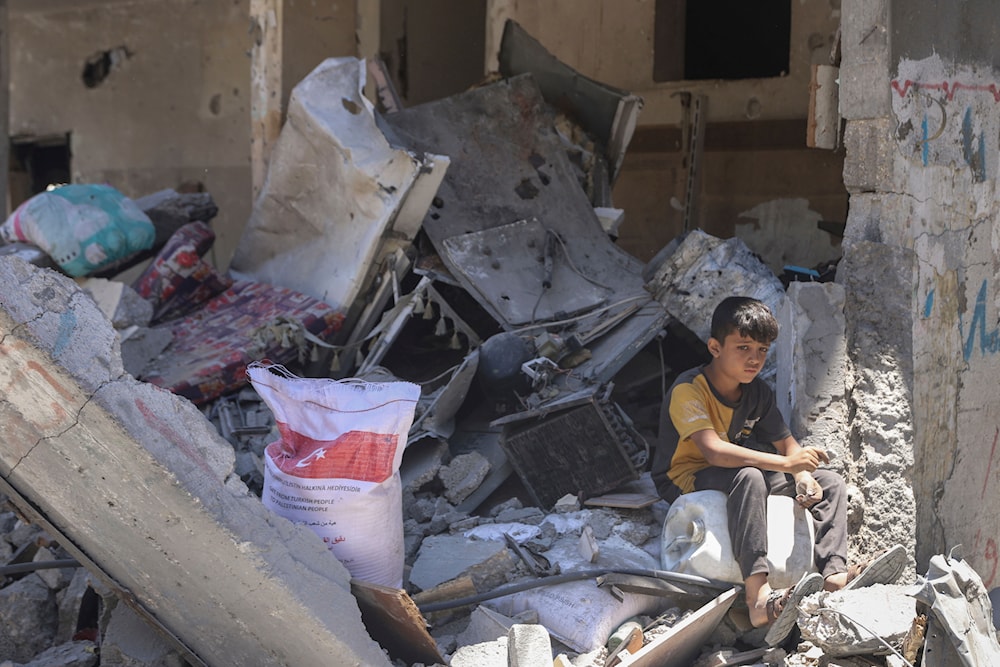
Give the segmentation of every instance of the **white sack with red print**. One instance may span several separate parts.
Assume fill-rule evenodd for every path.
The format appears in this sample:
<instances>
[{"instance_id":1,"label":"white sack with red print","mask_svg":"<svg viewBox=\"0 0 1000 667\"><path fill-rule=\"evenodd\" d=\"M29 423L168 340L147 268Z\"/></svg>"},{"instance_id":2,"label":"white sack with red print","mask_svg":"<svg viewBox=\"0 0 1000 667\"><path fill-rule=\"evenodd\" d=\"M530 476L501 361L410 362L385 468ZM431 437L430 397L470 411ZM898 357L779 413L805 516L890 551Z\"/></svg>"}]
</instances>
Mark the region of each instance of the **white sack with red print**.
<instances>
[{"instance_id":1,"label":"white sack with red print","mask_svg":"<svg viewBox=\"0 0 1000 667\"><path fill-rule=\"evenodd\" d=\"M401 485L398 471L421 389L409 382L372 383L354 379L342 380L298 378L279 366L254 363L247 370L251 383L273 413L281 439L266 446L264 483L262 500L265 506L295 523L311 527L355 579L392 587L401 588L404 562Z\"/></svg>"}]
</instances>

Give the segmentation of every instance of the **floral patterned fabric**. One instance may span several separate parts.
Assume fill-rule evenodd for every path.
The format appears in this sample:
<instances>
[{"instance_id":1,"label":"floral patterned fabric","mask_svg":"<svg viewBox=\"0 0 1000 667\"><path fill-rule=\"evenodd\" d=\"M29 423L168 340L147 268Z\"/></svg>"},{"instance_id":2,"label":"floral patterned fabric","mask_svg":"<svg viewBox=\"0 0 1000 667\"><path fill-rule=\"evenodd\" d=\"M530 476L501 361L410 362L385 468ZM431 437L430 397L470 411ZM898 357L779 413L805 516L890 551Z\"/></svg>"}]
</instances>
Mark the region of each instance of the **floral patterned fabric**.
<instances>
[{"instance_id":1,"label":"floral patterned fabric","mask_svg":"<svg viewBox=\"0 0 1000 667\"><path fill-rule=\"evenodd\" d=\"M136 280L132 286L142 297L154 303L153 324L163 322L184 315L232 286L233 280L219 272L201 257L209 250L215 239L214 231L204 222L196 221L183 226L173 234L149 266Z\"/></svg>"},{"instance_id":2,"label":"floral patterned fabric","mask_svg":"<svg viewBox=\"0 0 1000 667\"><path fill-rule=\"evenodd\" d=\"M155 321L161 321L157 328L168 328L174 339L157 360L150 364L139 378L201 404L247 385L246 367L251 362L265 359L278 364L290 364L310 352L304 331L325 341L340 329L344 316L326 303L296 291L263 283L233 280L218 273L200 259L215 239L211 230L201 222L188 224L174 234L147 270L132 286L154 303ZM193 312L177 317L201 305ZM198 282L201 277L209 284Z\"/></svg>"}]
</instances>

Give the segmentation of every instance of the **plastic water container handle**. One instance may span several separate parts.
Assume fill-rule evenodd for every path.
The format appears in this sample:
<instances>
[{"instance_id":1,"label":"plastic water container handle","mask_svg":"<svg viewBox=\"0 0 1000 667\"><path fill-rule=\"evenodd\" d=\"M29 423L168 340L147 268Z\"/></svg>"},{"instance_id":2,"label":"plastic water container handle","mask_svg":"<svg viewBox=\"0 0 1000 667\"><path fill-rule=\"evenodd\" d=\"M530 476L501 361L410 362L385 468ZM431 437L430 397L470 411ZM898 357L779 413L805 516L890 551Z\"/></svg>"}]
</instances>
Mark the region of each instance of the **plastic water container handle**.
<instances>
[{"instance_id":1,"label":"plastic water container handle","mask_svg":"<svg viewBox=\"0 0 1000 667\"><path fill-rule=\"evenodd\" d=\"M694 519L689 524L688 535L679 535L673 539L667 547L666 551L669 553L674 551L685 545L701 545L705 540L706 534L705 525L703 521L699 519Z\"/></svg>"}]
</instances>

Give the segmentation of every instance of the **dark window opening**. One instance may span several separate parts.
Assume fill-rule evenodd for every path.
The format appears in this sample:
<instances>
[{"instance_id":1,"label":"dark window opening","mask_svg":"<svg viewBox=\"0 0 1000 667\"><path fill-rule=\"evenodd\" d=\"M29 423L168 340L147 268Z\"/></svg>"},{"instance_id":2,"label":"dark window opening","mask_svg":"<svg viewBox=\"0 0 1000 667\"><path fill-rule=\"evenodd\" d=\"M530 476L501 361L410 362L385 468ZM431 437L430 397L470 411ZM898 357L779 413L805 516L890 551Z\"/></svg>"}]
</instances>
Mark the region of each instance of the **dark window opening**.
<instances>
[{"instance_id":1,"label":"dark window opening","mask_svg":"<svg viewBox=\"0 0 1000 667\"><path fill-rule=\"evenodd\" d=\"M12 138L10 146L9 189L11 211L33 195L44 191L51 185L71 183L71 169L70 134L47 137Z\"/></svg>"},{"instance_id":2,"label":"dark window opening","mask_svg":"<svg viewBox=\"0 0 1000 667\"><path fill-rule=\"evenodd\" d=\"M654 36L654 80L658 82L683 80L769 78L788 74L791 25L791 0L759 0L753 3L742 0L656 0Z\"/></svg>"}]
</instances>

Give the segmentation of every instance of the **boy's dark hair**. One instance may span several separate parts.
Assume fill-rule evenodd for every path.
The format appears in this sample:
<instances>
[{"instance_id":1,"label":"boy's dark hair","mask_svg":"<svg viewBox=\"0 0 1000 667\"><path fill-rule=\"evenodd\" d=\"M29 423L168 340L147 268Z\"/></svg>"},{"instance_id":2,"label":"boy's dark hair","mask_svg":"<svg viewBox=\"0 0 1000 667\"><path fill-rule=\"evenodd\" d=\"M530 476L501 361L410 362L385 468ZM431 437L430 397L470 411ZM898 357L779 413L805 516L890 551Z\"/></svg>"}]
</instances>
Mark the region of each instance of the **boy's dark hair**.
<instances>
[{"instance_id":1,"label":"boy's dark hair","mask_svg":"<svg viewBox=\"0 0 1000 667\"><path fill-rule=\"evenodd\" d=\"M770 344L778 337L778 323L769 308L761 301L748 297L728 297L718 304L712 316L711 329L711 336L722 343L730 333L737 332L742 336L747 336L758 342Z\"/></svg>"}]
</instances>

